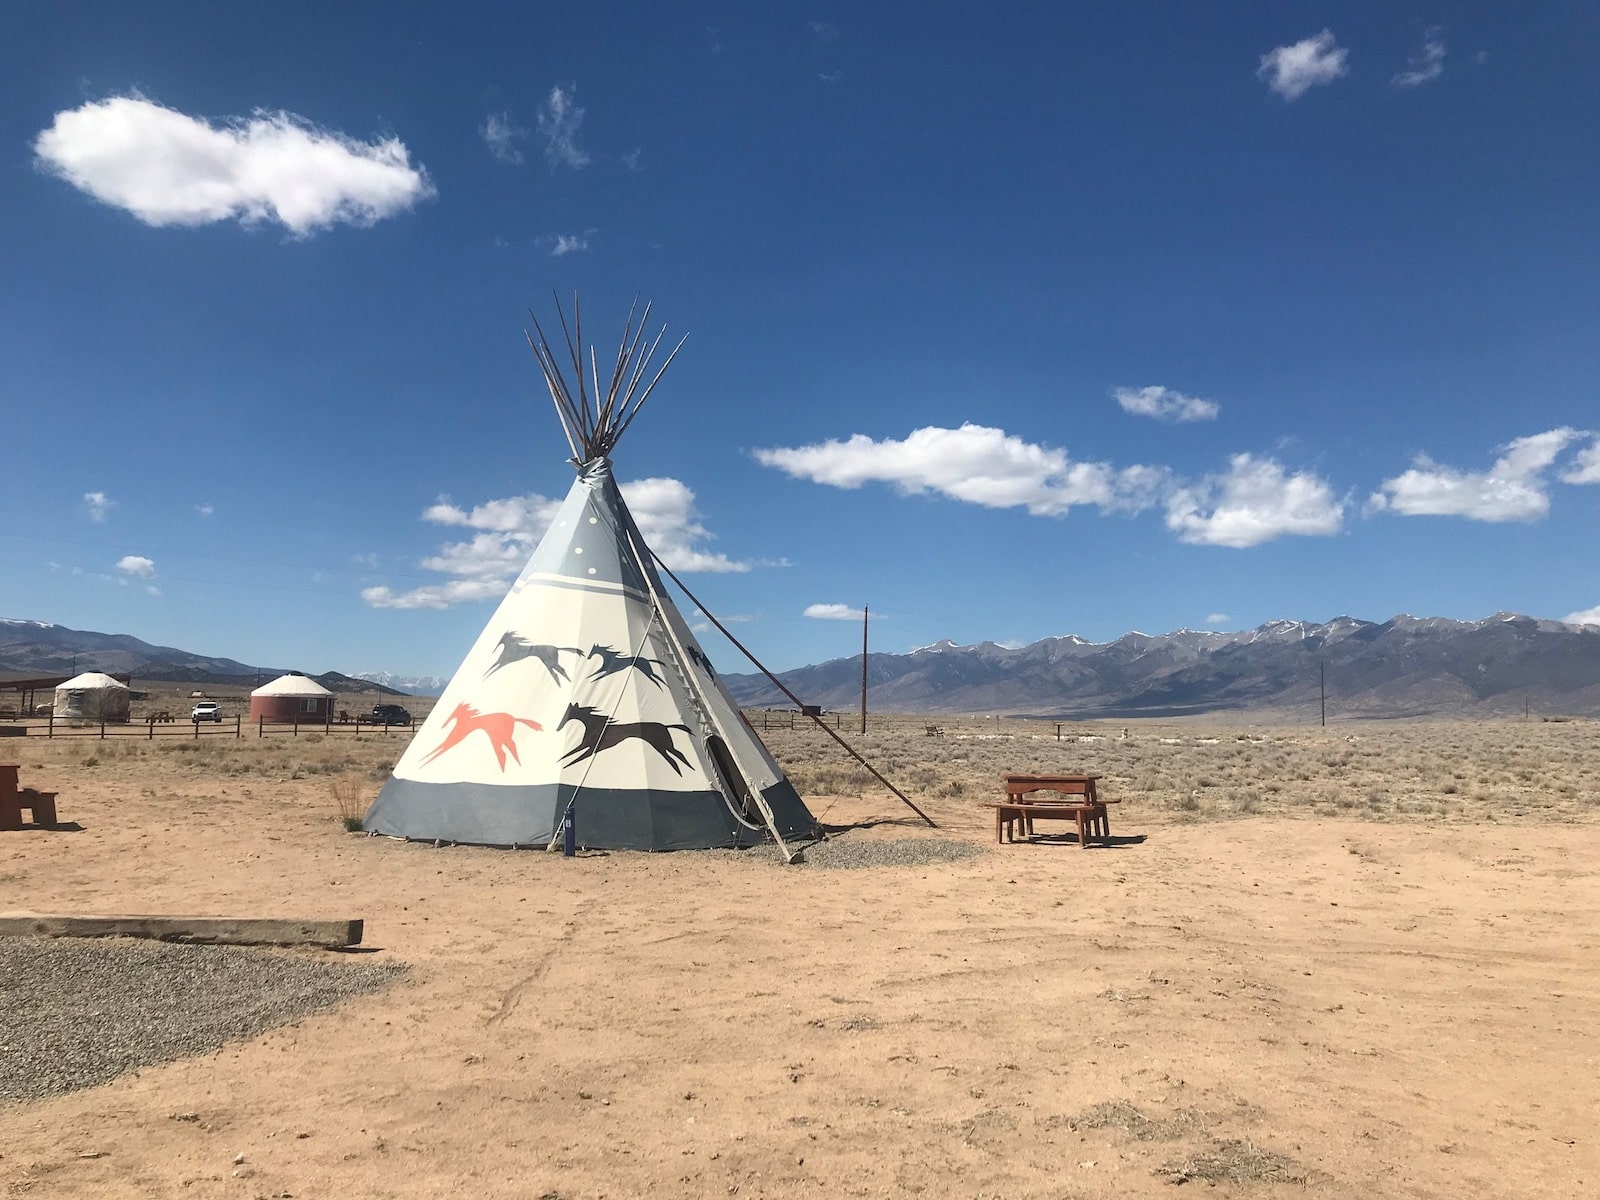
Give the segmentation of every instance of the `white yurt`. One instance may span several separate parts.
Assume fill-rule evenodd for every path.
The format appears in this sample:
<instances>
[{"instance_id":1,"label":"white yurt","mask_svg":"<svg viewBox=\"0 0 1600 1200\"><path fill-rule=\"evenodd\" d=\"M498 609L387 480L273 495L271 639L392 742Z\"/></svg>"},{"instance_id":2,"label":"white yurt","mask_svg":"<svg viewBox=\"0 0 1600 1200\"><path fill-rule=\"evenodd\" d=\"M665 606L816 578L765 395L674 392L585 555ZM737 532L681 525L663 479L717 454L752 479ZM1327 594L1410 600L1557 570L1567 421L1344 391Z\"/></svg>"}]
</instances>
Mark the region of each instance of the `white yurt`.
<instances>
[{"instance_id":1,"label":"white yurt","mask_svg":"<svg viewBox=\"0 0 1600 1200\"><path fill-rule=\"evenodd\" d=\"M126 722L129 718L131 688L109 675L97 672L84 672L56 687L54 694L54 718L59 721L93 724L104 722Z\"/></svg>"},{"instance_id":2,"label":"white yurt","mask_svg":"<svg viewBox=\"0 0 1600 1200\"><path fill-rule=\"evenodd\" d=\"M333 693L311 678L290 672L251 692L250 697L250 719L271 722L320 724L331 718Z\"/></svg>"}]
</instances>

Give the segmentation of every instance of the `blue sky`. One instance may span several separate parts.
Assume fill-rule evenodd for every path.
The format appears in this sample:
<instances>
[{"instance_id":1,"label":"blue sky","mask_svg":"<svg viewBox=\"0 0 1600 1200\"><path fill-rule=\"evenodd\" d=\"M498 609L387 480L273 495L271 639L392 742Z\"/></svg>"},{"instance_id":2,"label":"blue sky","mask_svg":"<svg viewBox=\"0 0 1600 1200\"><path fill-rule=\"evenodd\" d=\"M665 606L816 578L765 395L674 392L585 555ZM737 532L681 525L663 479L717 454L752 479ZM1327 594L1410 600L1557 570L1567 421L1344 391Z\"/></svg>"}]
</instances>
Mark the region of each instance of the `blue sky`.
<instances>
[{"instance_id":1,"label":"blue sky","mask_svg":"<svg viewBox=\"0 0 1600 1200\"><path fill-rule=\"evenodd\" d=\"M760 655L779 668L854 652L860 629L830 617L872 606L875 647L1252 626L1276 617L1484 616L1499 609L1600 622L1600 17L1592 5L1231 4L1227 5L695 5L385 6L33 5L9 13L0 60L0 487L0 615L123 633L206 653L306 668L449 674L572 481L564 440L523 337L527 310L577 290L604 355L638 292L688 345L614 458L647 536Z\"/></svg>"}]
</instances>

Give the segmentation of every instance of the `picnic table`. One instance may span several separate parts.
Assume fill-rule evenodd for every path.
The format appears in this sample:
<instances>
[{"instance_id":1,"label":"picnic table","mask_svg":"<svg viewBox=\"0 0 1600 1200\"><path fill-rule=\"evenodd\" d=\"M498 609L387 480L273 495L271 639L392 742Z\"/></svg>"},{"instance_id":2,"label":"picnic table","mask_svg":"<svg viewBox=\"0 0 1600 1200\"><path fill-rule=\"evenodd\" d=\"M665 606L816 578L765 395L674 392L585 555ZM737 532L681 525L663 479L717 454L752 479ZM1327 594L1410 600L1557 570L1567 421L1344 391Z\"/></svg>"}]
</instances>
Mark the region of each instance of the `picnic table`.
<instances>
[{"instance_id":1,"label":"picnic table","mask_svg":"<svg viewBox=\"0 0 1600 1200\"><path fill-rule=\"evenodd\" d=\"M0 830L19 830L23 828L22 809L28 809L34 825L41 827L54 826L57 822L55 807L56 793L19 787L20 764L0 764Z\"/></svg>"},{"instance_id":2,"label":"picnic table","mask_svg":"<svg viewBox=\"0 0 1600 1200\"><path fill-rule=\"evenodd\" d=\"M997 842L1016 841L1015 831L1019 826L1023 836L1032 837L1034 820L1062 819L1074 821L1080 847L1086 849L1094 837L1104 844L1109 843L1109 826L1107 804L1117 802L1099 797L1097 786L1098 775L1072 774L1063 775L1007 774L1004 778L1007 800L988 804L995 809ZM1062 800L1034 800L1029 797L1041 791L1063 796Z\"/></svg>"}]
</instances>

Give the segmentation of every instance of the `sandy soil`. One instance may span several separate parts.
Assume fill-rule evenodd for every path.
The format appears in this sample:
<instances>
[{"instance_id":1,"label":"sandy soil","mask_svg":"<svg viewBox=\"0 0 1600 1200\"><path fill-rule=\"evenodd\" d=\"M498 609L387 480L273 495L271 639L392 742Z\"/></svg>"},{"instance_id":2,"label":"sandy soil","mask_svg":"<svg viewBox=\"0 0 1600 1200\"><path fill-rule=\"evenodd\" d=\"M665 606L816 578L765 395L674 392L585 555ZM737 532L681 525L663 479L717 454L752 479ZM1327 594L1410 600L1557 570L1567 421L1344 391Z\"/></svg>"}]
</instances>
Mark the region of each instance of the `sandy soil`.
<instances>
[{"instance_id":1,"label":"sandy soil","mask_svg":"<svg viewBox=\"0 0 1600 1200\"><path fill-rule=\"evenodd\" d=\"M342 833L323 776L290 768L286 751L215 742L189 755L40 744L0 745L0 759L24 762L24 781L61 789L60 815L82 831L0 834L0 909L365 917L372 953L413 967L393 989L247 1042L61 1098L0 1109L0 1189L35 1197L422 1197L843 1196L1080 1197L1166 1195L1181 1178L1218 1196L1577 1197L1600 1192L1600 841L1592 818L1491 817L1489 804L1442 822L1384 822L1311 812L1206 818L1145 802L1113 809L1114 848L1016 844L940 867L820 871L703 854L561 856L411 845ZM919 836L881 796L815 802L833 824L891 818L845 837ZM989 813L973 794L919 797L950 837L992 843ZM381 776L383 748L373 746L363 780Z\"/></svg>"}]
</instances>

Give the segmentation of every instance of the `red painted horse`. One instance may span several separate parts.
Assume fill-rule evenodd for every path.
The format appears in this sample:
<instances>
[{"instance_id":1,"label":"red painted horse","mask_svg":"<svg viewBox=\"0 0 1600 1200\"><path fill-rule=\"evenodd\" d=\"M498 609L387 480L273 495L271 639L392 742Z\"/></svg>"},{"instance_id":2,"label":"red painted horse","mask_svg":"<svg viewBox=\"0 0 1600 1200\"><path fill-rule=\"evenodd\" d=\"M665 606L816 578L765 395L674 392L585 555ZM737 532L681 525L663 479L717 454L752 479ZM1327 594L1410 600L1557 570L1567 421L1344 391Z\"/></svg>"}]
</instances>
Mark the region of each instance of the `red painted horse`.
<instances>
[{"instance_id":1,"label":"red painted horse","mask_svg":"<svg viewBox=\"0 0 1600 1200\"><path fill-rule=\"evenodd\" d=\"M520 723L540 732L543 727L535 721L502 712L481 713L470 705L463 703L457 706L445 721L452 727L442 743L421 761L426 764L462 742L474 731L482 731L489 739L503 773L505 769L507 754L521 765L514 739L516 725Z\"/></svg>"}]
</instances>

